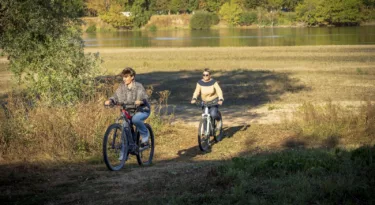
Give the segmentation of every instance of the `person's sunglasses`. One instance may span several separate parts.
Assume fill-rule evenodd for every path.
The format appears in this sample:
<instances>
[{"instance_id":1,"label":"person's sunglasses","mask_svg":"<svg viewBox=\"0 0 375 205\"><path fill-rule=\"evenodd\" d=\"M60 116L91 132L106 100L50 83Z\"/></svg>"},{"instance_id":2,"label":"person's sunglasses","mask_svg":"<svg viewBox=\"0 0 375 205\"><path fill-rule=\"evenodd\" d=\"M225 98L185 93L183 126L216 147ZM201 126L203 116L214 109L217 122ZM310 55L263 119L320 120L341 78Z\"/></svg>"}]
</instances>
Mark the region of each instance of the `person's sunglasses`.
<instances>
[{"instance_id":1,"label":"person's sunglasses","mask_svg":"<svg viewBox=\"0 0 375 205\"><path fill-rule=\"evenodd\" d=\"M209 76L209 74L203 74L203 76Z\"/></svg>"}]
</instances>

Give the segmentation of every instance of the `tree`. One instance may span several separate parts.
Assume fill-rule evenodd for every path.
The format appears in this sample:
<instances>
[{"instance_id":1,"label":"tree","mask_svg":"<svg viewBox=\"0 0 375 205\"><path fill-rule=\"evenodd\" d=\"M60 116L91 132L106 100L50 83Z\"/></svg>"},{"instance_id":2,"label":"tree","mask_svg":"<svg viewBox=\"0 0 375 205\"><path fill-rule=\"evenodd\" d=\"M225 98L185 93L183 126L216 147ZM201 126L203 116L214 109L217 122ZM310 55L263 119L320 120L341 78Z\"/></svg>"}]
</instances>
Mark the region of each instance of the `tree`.
<instances>
[{"instance_id":1,"label":"tree","mask_svg":"<svg viewBox=\"0 0 375 205\"><path fill-rule=\"evenodd\" d=\"M236 4L234 0L231 0L231 2L228 2L224 4L221 8L219 13L222 19L223 19L226 21L231 25L238 25L240 21L240 17L242 12L243 12L241 8L238 4Z\"/></svg>"},{"instance_id":2,"label":"tree","mask_svg":"<svg viewBox=\"0 0 375 205\"><path fill-rule=\"evenodd\" d=\"M149 3L147 0L135 0L132 5L131 10L132 15L131 15L134 27L138 27L138 28L146 24L150 18L151 17L151 13L148 9Z\"/></svg>"},{"instance_id":3,"label":"tree","mask_svg":"<svg viewBox=\"0 0 375 205\"><path fill-rule=\"evenodd\" d=\"M170 0L151 0L150 3L150 9L156 13L160 14L161 13L168 13L169 9Z\"/></svg>"},{"instance_id":4,"label":"tree","mask_svg":"<svg viewBox=\"0 0 375 205\"><path fill-rule=\"evenodd\" d=\"M348 0L344 1L338 0L305 0L304 3L297 6L296 9L297 14L301 20L311 25L329 24L338 25L344 24L346 25L350 25L359 24L361 16L360 12L360 8L361 2L358 0Z\"/></svg>"},{"instance_id":5,"label":"tree","mask_svg":"<svg viewBox=\"0 0 375 205\"><path fill-rule=\"evenodd\" d=\"M79 0L2 0L0 7L1 12L0 19L0 37L1 39L0 46L9 58L10 62L9 66L19 84L25 86L26 90L30 97L34 98L38 97L43 103L69 103L77 101L94 92L93 80L97 71L100 62L97 56L84 54L80 28L79 14L83 7L83 2Z\"/></svg>"},{"instance_id":6,"label":"tree","mask_svg":"<svg viewBox=\"0 0 375 205\"><path fill-rule=\"evenodd\" d=\"M375 7L375 0L362 0L363 5L368 9L374 9Z\"/></svg>"},{"instance_id":7,"label":"tree","mask_svg":"<svg viewBox=\"0 0 375 205\"><path fill-rule=\"evenodd\" d=\"M296 7L299 3L303 2L303 0L283 0L282 7L283 5L283 8L289 11L294 11Z\"/></svg>"}]
</instances>

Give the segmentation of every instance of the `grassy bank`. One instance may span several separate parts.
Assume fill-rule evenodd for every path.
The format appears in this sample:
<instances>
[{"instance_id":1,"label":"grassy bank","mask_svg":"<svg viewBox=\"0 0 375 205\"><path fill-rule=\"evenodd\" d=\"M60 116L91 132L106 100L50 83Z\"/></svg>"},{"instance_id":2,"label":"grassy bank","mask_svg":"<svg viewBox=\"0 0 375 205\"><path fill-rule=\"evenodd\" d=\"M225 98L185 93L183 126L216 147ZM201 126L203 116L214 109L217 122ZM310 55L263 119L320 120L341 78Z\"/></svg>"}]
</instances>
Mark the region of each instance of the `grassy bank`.
<instances>
[{"instance_id":1,"label":"grassy bank","mask_svg":"<svg viewBox=\"0 0 375 205\"><path fill-rule=\"evenodd\" d=\"M104 60L102 80L109 79L98 91L98 95L91 100L67 107L42 107L28 104L28 100L12 94L6 98L9 116L0 108L0 173L0 200L9 203L36 204L44 203L59 204L106 204L110 201L129 204L240 204L244 203L269 204L369 204L374 203L374 162L375 107L373 103L375 99L374 46L306 46L302 47L218 48L160 48L138 49L86 49L87 53L99 51ZM153 98L159 103L165 89L170 91L168 104L187 104L196 82L201 76L201 70L206 66L214 70L214 78L218 80L226 96L225 107L255 107L268 106L268 112L282 108L287 104L296 104L293 117L278 124L252 124L224 127L225 138L221 142L213 144L211 152L203 153L197 147L196 128L179 123L171 124L169 120L163 120L155 114L149 120L156 132L156 149L153 167L138 167L133 157L120 172L107 172L102 160L101 141L105 129L118 115L118 109L104 109L102 103L114 90L117 84L112 75L119 73L126 66L134 67L138 73L136 78L147 87L153 89ZM192 116L191 121L199 121L199 107L194 109ZM224 124L237 116L224 115ZM255 118L260 114L246 112L235 115L250 115ZM0 84L5 89L9 89L6 84Z\"/></svg>"}]
</instances>

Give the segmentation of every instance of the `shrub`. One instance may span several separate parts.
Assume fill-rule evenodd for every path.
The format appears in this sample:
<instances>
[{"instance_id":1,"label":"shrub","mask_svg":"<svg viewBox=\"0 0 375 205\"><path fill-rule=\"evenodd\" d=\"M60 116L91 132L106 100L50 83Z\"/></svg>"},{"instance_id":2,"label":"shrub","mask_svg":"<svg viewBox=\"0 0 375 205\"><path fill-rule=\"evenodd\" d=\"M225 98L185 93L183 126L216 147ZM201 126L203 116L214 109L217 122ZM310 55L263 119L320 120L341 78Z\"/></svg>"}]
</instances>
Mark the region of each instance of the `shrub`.
<instances>
[{"instance_id":1,"label":"shrub","mask_svg":"<svg viewBox=\"0 0 375 205\"><path fill-rule=\"evenodd\" d=\"M304 103L295 114L295 119L292 120L291 124L291 128L295 130L296 134L303 138L306 138L316 142L323 141L336 138L337 140L344 139L347 141L353 141L353 143L370 143L373 141L372 137L375 133L375 105L369 102L365 105L362 105L357 111L334 104L332 102L328 102L324 105L315 105L311 103Z\"/></svg>"},{"instance_id":2,"label":"shrub","mask_svg":"<svg viewBox=\"0 0 375 205\"><path fill-rule=\"evenodd\" d=\"M223 19L231 25L238 25L240 21L240 17L242 12L243 12L240 6L233 0L230 2L226 2L228 3L223 4L219 12L220 15L222 19Z\"/></svg>"},{"instance_id":3,"label":"shrub","mask_svg":"<svg viewBox=\"0 0 375 205\"><path fill-rule=\"evenodd\" d=\"M297 17L295 12L280 12L278 16L278 24L281 25L291 25L295 24L296 20L297 22Z\"/></svg>"},{"instance_id":4,"label":"shrub","mask_svg":"<svg viewBox=\"0 0 375 205\"><path fill-rule=\"evenodd\" d=\"M337 0L330 0L326 1L316 0L306 0L301 4L296 7L296 11L298 16L300 20L309 24L310 25L322 25L326 24L339 25L355 25L359 23L361 18L360 7L361 3L360 0L349 0L345 1Z\"/></svg>"},{"instance_id":5,"label":"shrub","mask_svg":"<svg viewBox=\"0 0 375 205\"><path fill-rule=\"evenodd\" d=\"M149 31L153 32L157 31L157 26L156 25L152 25L149 27Z\"/></svg>"},{"instance_id":6,"label":"shrub","mask_svg":"<svg viewBox=\"0 0 375 205\"><path fill-rule=\"evenodd\" d=\"M96 26L94 25L90 25L86 30L87 33L95 33L96 31Z\"/></svg>"},{"instance_id":7,"label":"shrub","mask_svg":"<svg viewBox=\"0 0 375 205\"><path fill-rule=\"evenodd\" d=\"M255 23L256 23L257 19L257 15L256 11L247 11L243 13L242 13L240 17L239 24L243 26L251 25Z\"/></svg>"},{"instance_id":8,"label":"shrub","mask_svg":"<svg viewBox=\"0 0 375 205\"><path fill-rule=\"evenodd\" d=\"M194 30L209 29L210 29L211 26L213 21L212 20L212 16L209 12L203 11L198 11L191 17L190 24L190 28Z\"/></svg>"},{"instance_id":9,"label":"shrub","mask_svg":"<svg viewBox=\"0 0 375 205\"><path fill-rule=\"evenodd\" d=\"M219 16L215 13L210 13L211 15L211 25L217 25L220 21L220 20Z\"/></svg>"},{"instance_id":10,"label":"shrub","mask_svg":"<svg viewBox=\"0 0 375 205\"><path fill-rule=\"evenodd\" d=\"M28 0L22 1L14 1L6 0L3 5L13 5L3 11L5 15L0 15L0 24L2 27L0 30L0 46L10 59L9 66L20 86L26 89L29 98L37 100L42 103L47 104L71 104L93 94L94 88L94 78L98 73L100 62L99 56L95 54L85 55L83 48L83 41L81 37L80 21L78 17L82 1L71 1L67 2L57 1Z\"/></svg>"}]
</instances>

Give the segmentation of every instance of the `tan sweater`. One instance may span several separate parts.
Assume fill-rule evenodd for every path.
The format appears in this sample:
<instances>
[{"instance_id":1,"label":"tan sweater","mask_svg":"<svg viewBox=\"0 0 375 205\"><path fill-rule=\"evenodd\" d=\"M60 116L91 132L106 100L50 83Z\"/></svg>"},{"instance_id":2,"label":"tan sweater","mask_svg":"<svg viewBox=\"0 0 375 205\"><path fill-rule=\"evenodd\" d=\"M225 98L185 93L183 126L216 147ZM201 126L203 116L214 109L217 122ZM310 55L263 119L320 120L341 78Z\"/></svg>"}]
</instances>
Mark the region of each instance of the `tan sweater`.
<instances>
[{"instance_id":1,"label":"tan sweater","mask_svg":"<svg viewBox=\"0 0 375 205\"><path fill-rule=\"evenodd\" d=\"M224 100L223 95L223 93L220 87L217 82L213 79L212 78L209 82L205 82L202 80L198 81L196 88L193 95L193 99L197 99L200 93L203 101L211 101L217 98L219 98L219 100Z\"/></svg>"}]
</instances>

